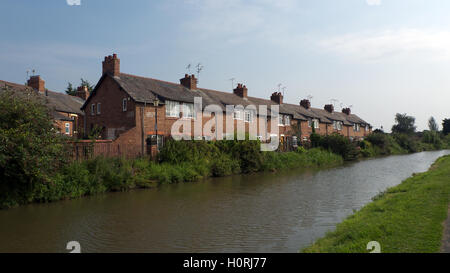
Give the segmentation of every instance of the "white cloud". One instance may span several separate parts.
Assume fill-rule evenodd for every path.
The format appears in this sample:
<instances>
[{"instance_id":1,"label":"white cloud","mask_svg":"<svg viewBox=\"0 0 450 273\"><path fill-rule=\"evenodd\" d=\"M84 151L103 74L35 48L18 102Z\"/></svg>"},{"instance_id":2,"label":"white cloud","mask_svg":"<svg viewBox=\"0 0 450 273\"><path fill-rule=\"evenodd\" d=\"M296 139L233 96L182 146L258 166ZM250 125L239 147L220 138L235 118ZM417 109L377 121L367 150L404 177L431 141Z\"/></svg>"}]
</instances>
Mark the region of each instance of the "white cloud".
<instances>
[{"instance_id":1,"label":"white cloud","mask_svg":"<svg viewBox=\"0 0 450 273\"><path fill-rule=\"evenodd\" d=\"M191 37L195 42L214 41L220 41L221 45L228 44L238 44L247 41L253 41L264 36L273 29L284 29L279 26L284 20L286 15L298 11L299 3L295 0L191 0L184 0L188 7L194 10L195 15L184 22L182 26L185 32L192 33ZM176 1L173 5L180 5Z\"/></svg>"},{"instance_id":2,"label":"white cloud","mask_svg":"<svg viewBox=\"0 0 450 273\"><path fill-rule=\"evenodd\" d=\"M77 6L81 5L81 0L66 0L67 4L71 6Z\"/></svg>"},{"instance_id":3,"label":"white cloud","mask_svg":"<svg viewBox=\"0 0 450 273\"><path fill-rule=\"evenodd\" d=\"M381 5L381 0L366 0L366 3L371 6L378 5L376 6Z\"/></svg>"},{"instance_id":4,"label":"white cloud","mask_svg":"<svg viewBox=\"0 0 450 273\"><path fill-rule=\"evenodd\" d=\"M319 47L336 54L361 60L377 61L385 59L400 58L408 59L412 58L430 61L446 60L450 59L450 31L429 29L420 29L404 28L406 29L375 31L342 35L329 38L319 41Z\"/></svg>"}]
</instances>

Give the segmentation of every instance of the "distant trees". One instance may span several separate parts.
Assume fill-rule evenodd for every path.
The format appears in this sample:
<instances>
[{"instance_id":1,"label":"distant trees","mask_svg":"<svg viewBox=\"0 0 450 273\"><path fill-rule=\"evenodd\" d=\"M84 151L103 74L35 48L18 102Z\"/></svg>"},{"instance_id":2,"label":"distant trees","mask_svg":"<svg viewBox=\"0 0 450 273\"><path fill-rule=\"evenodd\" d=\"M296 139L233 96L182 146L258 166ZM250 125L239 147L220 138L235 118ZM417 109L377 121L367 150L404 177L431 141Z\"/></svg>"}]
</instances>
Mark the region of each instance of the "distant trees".
<instances>
[{"instance_id":1,"label":"distant trees","mask_svg":"<svg viewBox=\"0 0 450 273\"><path fill-rule=\"evenodd\" d=\"M74 88L72 84L73 83L68 82L68 85L65 91L67 95L75 96L77 91L77 88ZM92 92L94 88L94 85L91 85L89 81L85 80L82 78L81 77L81 82L80 86L84 86L88 87L89 92Z\"/></svg>"},{"instance_id":2,"label":"distant trees","mask_svg":"<svg viewBox=\"0 0 450 273\"><path fill-rule=\"evenodd\" d=\"M430 117L429 121L428 122L428 126L430 131L435 132L439 131L439 127L434 118L435 117Z\"/></svg>"},{"instance_id":3,"label":"distant trees","mask_svg":"<svg viewBox=\"0 0 450 273\"><path fill-rule=\"evenodd\" d=\"M415 117L409 116L406 113L404 114L397 113L395 119L396 123L392 128L392 132L394 133L413 134L416 130L415 121Z\"/></svg>"},{"instance_id":4,"label":"distant trees","mask_svg":"<svg viewBox=\"0 0 450 273\"><path fill-rule=\"evenodd\" d=\"M443 134L446 135L450 134L450 119L444 119L443 122Z\"/></svg>"}]
</instances>

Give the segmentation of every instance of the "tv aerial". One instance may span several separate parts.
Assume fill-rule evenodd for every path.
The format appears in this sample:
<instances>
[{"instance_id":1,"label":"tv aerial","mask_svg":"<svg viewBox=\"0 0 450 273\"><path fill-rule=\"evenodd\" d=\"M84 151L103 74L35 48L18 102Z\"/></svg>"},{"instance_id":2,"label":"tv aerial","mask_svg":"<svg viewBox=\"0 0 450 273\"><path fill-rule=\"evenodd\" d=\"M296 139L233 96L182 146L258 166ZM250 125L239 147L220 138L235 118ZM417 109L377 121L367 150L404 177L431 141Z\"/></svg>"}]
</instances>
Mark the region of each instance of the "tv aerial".
<instances>
[{"instance_id":1,"label":"tv aerial","mask_svg":"<svg viewBox=\"0 0 450 273\"><path fill-rule=\"evenodd\" d=\"M234 77L228 80L232 81L231 82L232 86L232 91L234 88L234 81L236 80Z\"/></svg>"},{"instance_id":2,"label":"tv aerial","mask_svg":"<svg viewBox=\"0 0 450 273\"><path fill-rule=\"evenodd\" d=\"M186 71L187 69L189 76L191 73L191 64L188 64L186 68Z\"/></svg>"}]
</instances>

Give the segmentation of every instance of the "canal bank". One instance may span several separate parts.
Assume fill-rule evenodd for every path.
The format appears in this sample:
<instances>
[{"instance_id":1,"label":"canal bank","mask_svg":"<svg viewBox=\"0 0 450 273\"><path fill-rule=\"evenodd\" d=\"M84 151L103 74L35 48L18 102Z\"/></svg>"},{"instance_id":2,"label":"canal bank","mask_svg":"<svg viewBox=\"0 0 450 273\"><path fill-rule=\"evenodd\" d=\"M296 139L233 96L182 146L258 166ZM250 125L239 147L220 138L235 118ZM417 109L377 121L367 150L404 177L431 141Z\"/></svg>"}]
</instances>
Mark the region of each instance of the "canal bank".
<instances>
[{"instance_id":1,"label":"canal bank","mask_svg":"<svg viewBox=\"0 0 450 273\"><path fill-rule=\"evenodd\" d=\"M449 151L438 151L378 158L348 163L335 168L310 171L287 170L274 173L270 172L205 179L195 183L182 183L162 185L154 190L119 192L45 204L30 204L13 209L0 211L0 252L66 252L67 241L79 241L84 252L294 252L309 245L332 229L345 218L368 203L379 192L396 185L414 173L426 171L437 158L449 153Z\"/></svg>"},{"instance_id":2,"label":"canal bank","mask_svg":"<svg viewBox=\"0 0 450 273\"><path fill-rule=\"evenodd\" d=\"M374 197L373 201L337 225L336 229L303 250L303 252L350 253L350 252L363 253L367 252L367 244L372 241L380 243L382 253L432 253L440 251L443 243L443 223L447 218L450 199L450 156L447 155L438 159L427 172L416 174L402 182L400 185L390 188Z\"/></svg>"}]
</instances>

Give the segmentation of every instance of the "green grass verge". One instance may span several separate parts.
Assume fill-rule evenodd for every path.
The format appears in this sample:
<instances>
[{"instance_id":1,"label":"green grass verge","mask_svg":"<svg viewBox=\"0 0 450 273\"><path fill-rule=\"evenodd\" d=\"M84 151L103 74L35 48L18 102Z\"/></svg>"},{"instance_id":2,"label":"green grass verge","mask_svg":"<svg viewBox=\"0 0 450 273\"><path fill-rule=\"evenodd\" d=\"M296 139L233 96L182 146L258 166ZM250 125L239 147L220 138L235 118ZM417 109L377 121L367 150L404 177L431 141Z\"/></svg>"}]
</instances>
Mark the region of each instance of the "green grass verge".
<instances>
[{"instance_id":1,"label":"green grass verge","mask_svg":"<svg viewBox=\"0 0 450 273\"><path fill-rule=\"evenodd\" d=\"M369 241L378 241L381 245L381 252L386 253L428 253L439 252L443 233L443 223L447 216L447 211L450 200L450 156L444 156L436 161L428 172L417 174L406 180L401 184L391 188L375 197L373 201L338 225L335 231L330 232L310 246L304 249L303 252L324 253L367 253L366 246Z\"/></svg>"}]
</instances>

